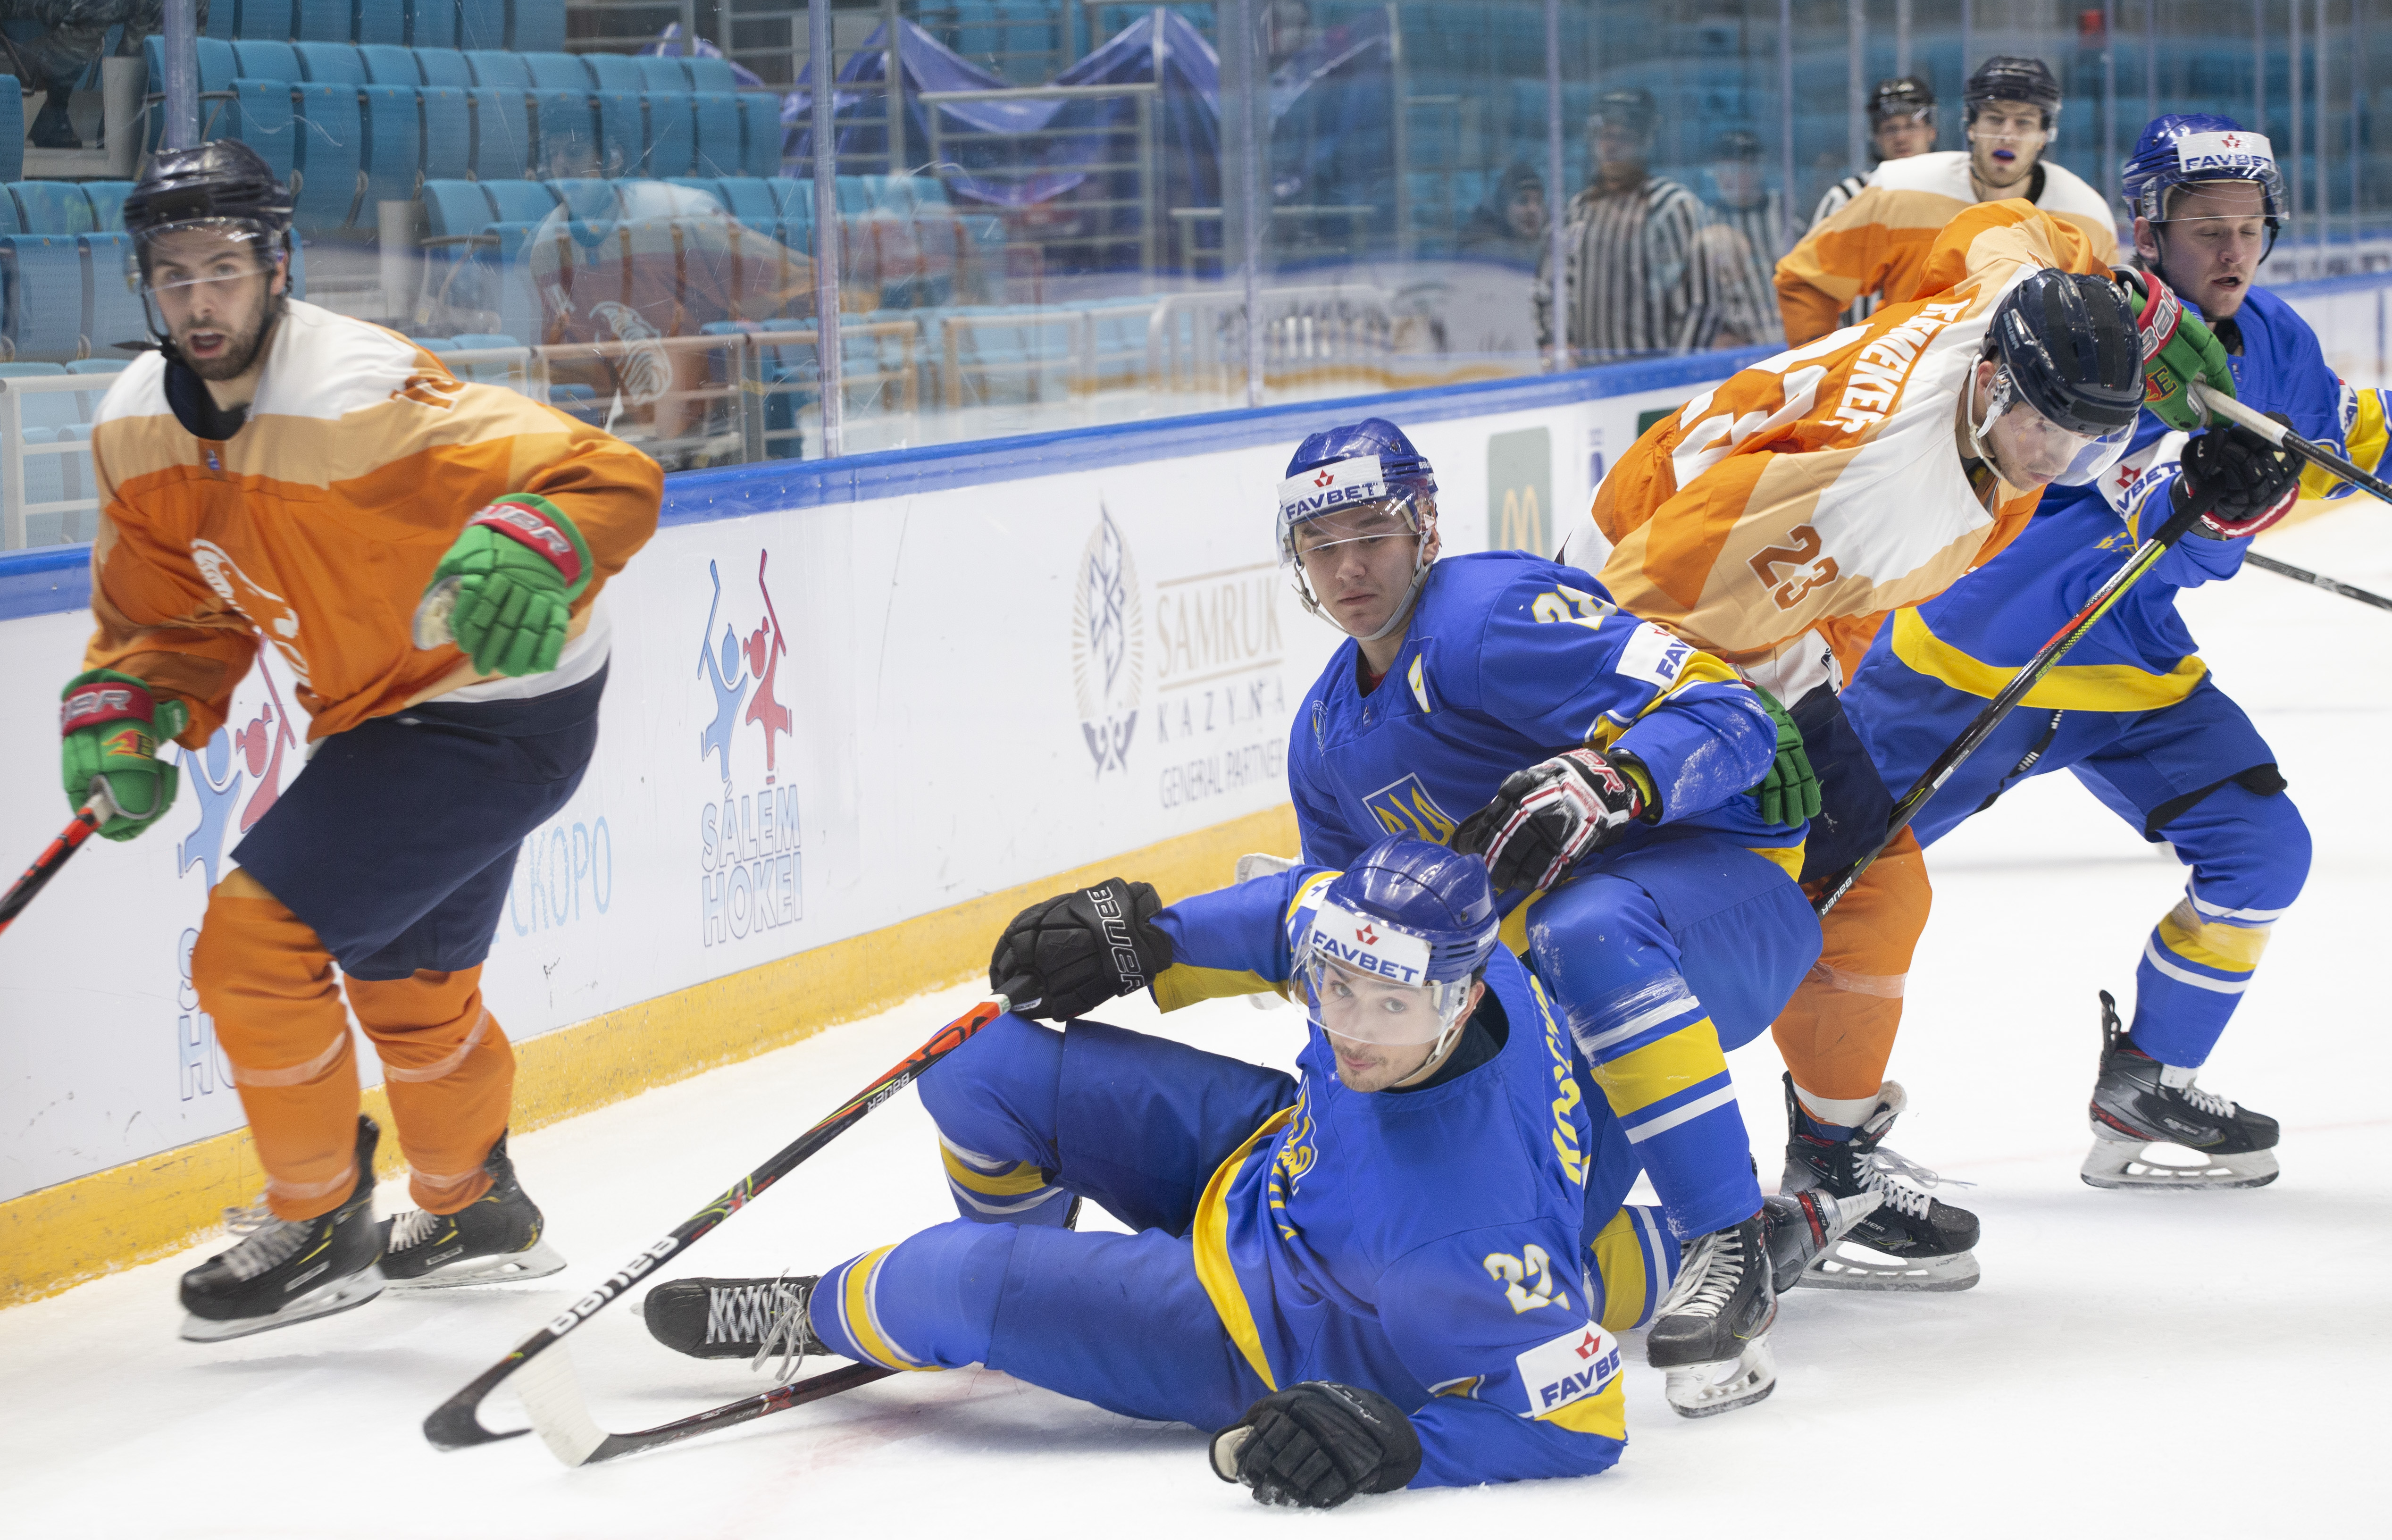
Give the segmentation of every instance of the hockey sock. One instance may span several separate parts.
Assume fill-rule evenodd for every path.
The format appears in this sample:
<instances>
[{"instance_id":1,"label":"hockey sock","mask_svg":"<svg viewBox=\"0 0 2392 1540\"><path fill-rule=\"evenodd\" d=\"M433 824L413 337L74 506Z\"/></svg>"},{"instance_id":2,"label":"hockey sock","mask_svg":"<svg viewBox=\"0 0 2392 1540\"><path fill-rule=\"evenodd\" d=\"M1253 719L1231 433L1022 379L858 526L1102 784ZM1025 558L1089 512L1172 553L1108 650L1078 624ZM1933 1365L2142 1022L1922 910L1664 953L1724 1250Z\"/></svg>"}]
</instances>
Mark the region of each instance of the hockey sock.
<instances>
[{"instance_id":1,"label":"hockey sock","mask_svg":"<svg viewBox=\"0 0 2392 1540\"><path fill-rule=\"evenodd\" d=\"M1052 1181L1039 1166L983 1155L959 1147L942 1134L940 1140L947 1182L964 1219L981 1221L1062 1227L1070 1212L1072 1194Z\"/></svg>"},{"instance_id":2,"label":"hockey sock","mask_svg":"<svg viewBox=\"0 0 2392 1540\"><path fill-rule=\"evenodd\" d=\"M2137 968L2137 997L2130 1035L2140 1051L2166 1064L2190 1068L2204 1064L2254 978L2275 922L2298 897L2308 872L2311 846L2308 829L2287 796L2256 794L2238 783L2219 787L2161 830L2175 855L2193 868L2183 897L2149 933Z\"/></svg>"},{"instance_id":3,"label":"hockey sock","mask_svg":"<svg viewBox=\"0 0 2392 1540\"><path fill-rule=\"evenodd\" d=\"M1852 889L1822 920L1822 953L1773 1024L1773 1036L1798 1085L1814 1098L1847 1100L1872 1097L1882 1083L1901 1021L1907 972L1932 901L1924 859L1913 835L1906 829L1863 874Z\"/></svg>"},{"instance_id":4,"label":"hockey sock","mask_svg":"<svg viewBox=\"0 0 2392 1540\"><path fill-rule=\"evenodd\" d=\"M905 1370L959 1367L988 1361L998 1304L1018 1231L1015 1227L955 1220L851 1259L826 1273L812 1297L809 1314L815 1335L831 1351L858 1360Z\"/></svg>"},{"instance_id":5,"label":"hockey sock","mask_svg":"<svg viewBox=\"0 0 2392 1540\"><path fill-rule=\"evenodd\" d=\"M398 1144L410 1168L410 1194L417 1206L433 1214L457 1213L482 1196L491 1184L482 1163L508 1124L514 1064L509 1041L483 1003L479 965L452 972L420 971L399 980L346 979L348 1001L382 1059Z\"/></svg>"},{"instance_id":6,"label":"hockey sock","mask_svg":"<svg viewBox=\"0 0 2392 1540\"><path fill-rule=\"evenodd\" d=\"M332 1211L355 1186L358 1081L346 1014L342 1008L332 959L311 928L273 897L228 896L221 884L212 894L190 962L194 991L214 1024L217 1042L229 1064L266 1178L266 1203L281 1220L303 1220Z\"/></svg>"},{"instance_id":7,"label":"hockey sock","mask_svg":"<svg viewBox=\"0 0 2392 1540\"><path fill-rule=\"evenodd\" d=\"M1587 1243L1590 1270L1602 1290L1599 1322L1607 1331L1621 1332L1646 1325L1674 1281L1684 1249L1670 1233L1662 1209L1649 1205L1622 1206Z\"/></svg>"},{"instance_id":8,"label":"hockey sock","mask_svg":"<svg viewBox=\"0 0 2392 1540\"><path fill-rule=\"evenodd\" d=\"M931 1068L919 1081L919 1095L939 1131L942 1170L962 1218L980 1221L1061 1226L1072 1195L1048 1180L1060 1162L1056 1142L1065 1034L1008 1014L989 1024L973 1041Z\"/></svg>"}]
</instances>

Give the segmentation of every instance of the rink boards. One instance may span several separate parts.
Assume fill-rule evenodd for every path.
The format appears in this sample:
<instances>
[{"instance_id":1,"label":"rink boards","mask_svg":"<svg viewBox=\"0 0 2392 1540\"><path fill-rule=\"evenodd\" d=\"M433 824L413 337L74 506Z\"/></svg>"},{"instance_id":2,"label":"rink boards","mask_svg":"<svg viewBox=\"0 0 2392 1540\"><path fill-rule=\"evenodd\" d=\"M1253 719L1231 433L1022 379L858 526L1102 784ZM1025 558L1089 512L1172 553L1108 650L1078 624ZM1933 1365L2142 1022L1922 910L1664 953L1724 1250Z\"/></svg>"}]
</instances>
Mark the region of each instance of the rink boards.
<instances>
[{"instance_id":1,"label":"rink boards","mask_svg":"<svg viewBox=\"0 0 2392 1540\"><path fill-rule=\"evenodd\" d=\"M1220 885L1243 850L1294 851L1282 768L1293 711L1338 637L1302 609L1274 558L1275 490L1303 434L1375 412L1401 422L1436 467L1445 549L1554 548L1644 412L1679 402L1748 353L1478 385L670 478L662 529L602 599L616 635L596 761L571 803L526 842L484 977L489 1005L519 1049L516 1128L535 1127L788 1041L980 971L1001 921L1047 891L1120 872L1176 894ZM10 1064L0 1095L0 1304L34 1297L188 1240L260 1186L226 1067L188 983L189 954L212 884L236 861L239 840L304 764L306 718L293 714L289 669L270 656L239 689L228 723L200 753L178 750L184 788L163 823L130 843L91 842L0 943L0 1010ZM79 550L0 555L0 719L20 724L0 770L0 858L28 860L67 817L48 728L87 631L88 569Z\"/></svg>"}]
</instances>

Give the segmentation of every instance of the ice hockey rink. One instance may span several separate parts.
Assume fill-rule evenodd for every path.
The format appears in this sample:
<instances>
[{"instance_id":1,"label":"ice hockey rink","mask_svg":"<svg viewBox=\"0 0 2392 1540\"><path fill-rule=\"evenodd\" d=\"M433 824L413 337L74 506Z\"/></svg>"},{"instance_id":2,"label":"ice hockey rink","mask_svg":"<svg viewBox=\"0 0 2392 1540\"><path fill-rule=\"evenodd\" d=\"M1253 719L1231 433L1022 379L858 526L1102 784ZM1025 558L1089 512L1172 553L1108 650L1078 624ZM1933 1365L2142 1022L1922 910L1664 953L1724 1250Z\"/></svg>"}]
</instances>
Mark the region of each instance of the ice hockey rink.
<instances>
[{"instance_id":1,"label":"ice hockey rink","mask_svg":"<svg viewBox=\"0 0 2392 1540\"><path fill-rule=\"evenodd\" d=\"M1363 1498L1329 1516L1268 1512L1210 1473L1198 1431L1119 1418L984 1371L904 1377L657 1454L568 1471L535 1438L441 1455L419 1432L425 1413L542 1322L972 1002L968 986L517 1139L516 1161L572 1268L541 1284L384 1299L357 1312L214 1346L178 1342L175 1278L222 1242L0 1313L0 1529L12 1535L188 1537L842 1535L1220 1534L1234 1526L1366 1523L1378 1533L2080 1534L2195 1531L2268 1535L2381 1533L2388 1498L2382 1387L2392 1378L2392 1206L2385 1183L2392 1012L2377 972L2392 864L2386 804L2392 706L2379 661L2392 646L2392 615L2256 570L2183 600L2204 656L2271 740L2316 838L2316 870L2202 1083L2282 1120L2282 1178L2256 1193L2128 1195L2081 1184L2100 987L2128 994L2143 936L2180 887L2179 870L2060 775L2030 783L1931 852L1937 895L1893 1068L1913 1097L1894 1146L1972 1187L1945 1194L1982 1215L1983 1282L1969 1293L1916 1296L1793 1291L1775 1328L1781 1383L1765 1403L1699 1422L1672 1416L1632 1338L1629 1450L1615 1471L1589 1480ZM951 1215L926 1117L907 1091L667 1270L677 1275L812 1272ZM742 1364L683 1361L655 1346L624 1303L569 1338L593 1411L612 1428L649 1426L762 1388ZM2392 593L2392 509L2359 501L2268 537L2269 555ZM1161 1022L1138 1000L1106 1018L1274 1064L1291 1059L1302 1019L1221 1000ZM1776 1058L1766 1036L1734 1059L1766 1186L1774 1186L1785 1131ZM503 1390L485 1408L493 1425L521 1419Z\"/></svg>"}]
</instances>

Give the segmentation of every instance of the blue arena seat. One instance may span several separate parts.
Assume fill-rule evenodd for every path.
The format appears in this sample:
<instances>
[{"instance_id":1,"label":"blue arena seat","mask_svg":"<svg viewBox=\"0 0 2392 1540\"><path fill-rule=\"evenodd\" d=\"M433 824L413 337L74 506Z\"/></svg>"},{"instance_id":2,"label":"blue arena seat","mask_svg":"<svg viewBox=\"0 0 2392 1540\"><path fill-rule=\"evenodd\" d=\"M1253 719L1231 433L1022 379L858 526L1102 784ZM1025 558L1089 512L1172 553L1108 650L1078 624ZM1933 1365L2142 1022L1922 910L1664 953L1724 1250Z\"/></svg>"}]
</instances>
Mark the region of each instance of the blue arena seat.
<instances>
[{"instance_id":1,"label":"blue arena seat","mask_svg":"<svg viewBox=\"0 0 2392 1540\"><path fill-rule=\"evenodd\" d=\"M20 230L30 235L75 235L88 232L96 227L91 204L79 183L52 181L15 181L7 184L7 191L16 207Z\"/></svg>"},{"instance_id":2,"label":"blue arena seat","mask_svg":"<svg viewBox=\"0 0 2392 1540\"><path fill-rule=\"evenodd\" d=\"M358 0L356 20L356 39L360 44L404 44L406 40L406 19L404 0Z\"/></svg>"},{"instance_id":3,"label":"blue arena seat","mask_svg":"<svg viewBox=\"0 0 2392 1540\"><path fill-rule=\"evenodd\" d=\"M385 201L411 202L415 197L422 159L422 131L418 89L402 85L369 85L360 92L366 135L367 185L357 221L362 228L373 225L373 204Z\"/></svg>"},{"instance_id":4,"label":"blue arena seat","mask_svg":"<svg viewBox=\"0 0 2392 1540\"><path fill-rule=\"evenodd\" d=\"M689 75L681 59L673 56L638 55L630 60L639 72L642 84L639 88L651 92L686 92L693 89Z\"/></svg>"},{"instance_id":5,"label":"blue arena seat","mask_svg":"<svg viewBox=\"0 0 2392 1540\"><path fill-rule=\"evenodd\" d=\"M779 98L760 93L744 93L739 99L742 125L741 168L748 176L776 177L783 174L786 148L786 129L780 119L782 105Z\"/></svg>"},{"instance_id":6,"label":"blue arena seat","mask_svg":"<svg viewBox=\"0 0 2392 1540\"><path fill-rule=\"evenodd\" d=\"M461 0L457 46L463 49L498 49L506 46L506 7L503 0Z\"/></svg>"},{"instance_id":7,"label":"blue arena seat","mask_svg":"<svg viewBox=\"0 0 2392 1540\"><path fill-rule=\"evenodd\" d=\"M458 0L406 0L405 10L408 42L414 47L452 49L457 46Z\"/></svg>"},{"instance_id":8,"label":"blue arena seat","mask_svg":"<svg viewBox=\"0 0 2392 1540\"><path fill-rule=\"evenodd\" d=\"M8 303L6 330L15 359L62 359L80 355L84 259L74 234L24 234L0 237L0 272L5 272ZM67 407L72 420L72 397L57 398ZM33 416L29 399L28 421Z\"/></svg>"},{"instance_id":9,"label":"blue arena seat","mask_svg":"<svg viewBox=\"0 0 2392 1540\"><path fill-rule=\"evenodd\" d=\"M620 200L610 179L595 177L551 178L546 186L575 223L614 222L620 208Z\"/></svg>"},{"instance_id":10,"label":"blue arena seat","mask_svg":"<svg viewBox=\"0 0 2392 1540\"><path fill-rule=\"evenodd\" d=\"M349 83L306 84L296 88L298 129L295 135L300 186L293 204L297 222L307 228L339 228L345 225L358 202L363 151L363 135L358 86Z\"/></svg>"},{"instance_id":11,"label":"blue arena seat","mask_svg":"<svg viewBox=\"0 0 2392 1540\"><path fill-rule=\"evenodd\" d=\"M354 40L354 0L297 0L295 38L300 41L347 42Z\"/></svg>"},{"instance_id":12,"label":"blue arena seat","mask_svg":"<svg viewBox=\"0 0 2392 1540\"><path fill-rule=\"evenodd\" d=\"M427 236L433 240L451 240L470 237L484 226L496 220L498 213L481 184L462 179L427 177L420 190L425 212Z\"/></svg>"},{"instance_id":13,"label":"blue arena seat","mask_svg":"<svg viewBox=\"0 0 2392 1540\"><path fill-rule=\"evenodd\" d=\"M413 49L386 44L360 45L357 50L369 83L379 85L421 85L422 78Z\"/></svg>"},{"instance_id":14,"label":"blue arena seat","mask_svg":"<svg viewBox=\"0 0 2392 1540\"><path fill-rule=\"evenodd\" d=\"M23 99L14 76L0 75L0 179L18 179L22 174L25 131Z\"/></svg>"},{"instance_id":15,"label":"blue arena seat","mask_svg":"<svg viewBox=\"0 0 2392 1540\"><path fill-rule=\"evenodd\" d=\"M736 92L740 87L737 78L727 59L706 56L690 56L682 59L681 62L690 77L693 88L699 91Z\"/></svg>"},{"instance_id":16,"label":"blue arena seat","mask_svg":"<svg viewBox=\"0 0 2392 1540\"><path fill-rule=\"evenodd\" d=\"M642 98L635 92L605 90L595 94L601 161L604 176L634 177L648 175L645 133Z\"/></svg>"},{"instance_id":17,"label":"blue arena seat","mask_svg":"<svg viewBox=\"0 0 2392 1540\"><path fill-rule=\"evenodd\" d=\"M96 229L102 231L122 230L124 227L122 210L123 202L136 184L129 181L97 181L82 183L82 187L93 208Z\"/></svg>"},{"instance_id":18,"label":"blue arena seat","mask_svg":"<svg viewBox=\"0 0 2392 1540\"><path fill-rule=\"evenodd\" d=\"M238 79L233 83L234 98L224 131L254 148L286 184L294 163L296 146L292 86L288 81L277 79Z\"/></svg>"},{"instance_id":19,"label":"blue arena seat","mask_svg":"<svg viewBox=\"0 0 2392 1540\"><path fill-rule=\"evenodd\" d=\"M565 0L507 0L508 31L506 46L522 52L562 51L566 33Z\"/></svg>"},{"instance_id":20,"label":"blue arena seat","mask_svg":"<svg viewBox=\"0 0 2392 1540\"><path fill-rule=\"evenodd\" d=\"M453 49L436 48L418 48L415 52L417 67L424 85L467 90L475 84L470 66L462 54Z\"/></svg>"},{"instance_id":21,"label":"blue arena seat","mask_svg":"<svg viewBox=\"0 0 2392 1540\"><path fill-rule=\"evenodd\" d=\"M77 239L84 256L84 284L80 309L80 331L85 342L85 351L97 359L126 359L138 350L119 346L147 340L149 324L129 269L131 237L120 232L97 232Z\"/></svg>"},{"instance_id":22,"label":"blue arena seat","mask_svg":"<svg viewBox=\"0 0 2392 1540\"><path fill-rule=\"evenodd\" d=\"M646 120L647 154L640 176L667 177L689 175L695 166L695 120L692 95L684 91L651 93L644 98Z\"/></svg>"},{"instance_id":23,"label":"blue arena seat","mask_svg":"<svg viewBox=\"0 0 2392 1540\"><path fill-rule=\"evenodd\" d=\"M493 243L484 254L489 277L488 297L499 331L534 345L544 338L542 302L534 282L529 257L530 244L542 226L534 223L502 222L485 228Z\"/></svg>"},{"instance_id":24,"label":"blue arena seat","mask_svg":"<svg viewBox=\"0 0 2392 1540\"><path fill-rule=\"evenodd\" d=\"M528 67L521 56L501 51L466 50L463 57L476 85L506 86L527 89L534 84Z\"/></svg>"},{"instance_id":25,"label":"blue arena seat","mask_svg":"<svg viewBox=\"0 0 2392 1540\"><path fill-rule=\"evenodd\" d=\"M658 88L649 84L637 59L626 55L604 53L592 53L577 56L600 91L637 92ZM680 88L686 88L685 80Z\"/></svg>"},{"instance_id":26,"label":"blue arena seat","mask_svg":"<svg viewBox=\"0 0 2392 1540\"><path fill-rule=\"evenodd\" d=\"M537 150L532 164L542 170L592 168L602 164L598 134L587 92L540 89L529 92L537 131Z\"/></svg>"},{"instance_id":27,"label":"blue arena seat","mask_svg":"<svg viewBox=\"0 0 2392 1540\"><path fill-rule=\"evenodd\" d=\"M772 235L781 217L780 212L768 184L761 178L729 176L704 182L730 215L758 233ZM702 185L695 180L687 185Z\"/></svg>"},{"instance_id":28,"label":"blue arena seat","mask_svg":"<svg viewBox=\"0 0 2392 1540\"><path fill-rule=\"evenodd\" d=\"M695 130L693 165L700 176L738 176L744 172L739 98L728 92L700 92L688 96ZM655 137L652 107L651 136Z\"/></svg>"},{"instance_id":29,"label":"blue arena seat","mask_svg":"<svg viewBox=\"0 0 2392 1540\"><path fill-rule=\"evenodd\" d=\"M468 111L466 92L462 88L425 86L419 89L422 137L421 174L425 177L462 177L473 169L473 124Z\"/></svg>"},{"instance_id":30,"label":"blue arena seat","mask_svg":"<svg viewBox=\"0 0 2392 1540\"><path fill-rule=\"evenodd\" d=\"M259 40L287 40L294 35L294 17L292 0L240 0L233 35L236 39ZM215 5L228 10L234 8L229 0L215 0Z\"/></svg>"},{"instance_id":31,"label":"blue arena seat","mask_svg":"<svg viewBox=\"0 0 2392 1540\"><path fill-rule=\"evenodd\" d=\"M479 180L520 179L533 162L534 142L527 94L519 88L477 86L467 92L473 122L472 174Z\"/></svg>"},{"instance_id":32,"label":"blue arena seat","mask_svg":"<svg viewBox=\"0 0 2392 1540\"><path fill-rule=\"evenodd\" d=\"M579 57L560 52L525 52L519 56L529 72L532 85L539 89L576 89L585 91L594 89L594 83L591 72Z\"/></svg>"},{"instance_id":33,"label":"blue arena seat","mask_svg":"<svg viewBox=\"0 0 2392 1540\"><path fill-rule=\"evenodd\" d=\"M538 180L520 179L510 181L485 181L480 184L500 222L535 224L545 218L557 205L559 195L547 184Z\"/></svg>"},{"instance_id":34,"label":"blue arena seat","mask_svg":"<svg viewBox=\"0 0 2392 1540\"><path fill-rule=\"evenodd\" d=\"M357 46L347 44L303 42L292 46L305 80L316 84L344 84L361 85L368 84L370 78Z\"/></svg>"},{"instance_id":35,"label":"blue arena seat","mask_svg":"<svg viewBox=\"0 0 2392 1540\"><path fill-rule=\"evenodd\" d=\"M202 26L202 38L228 41L235 36L238 23L238 5L231 0L220 0L217 4L211 6Z\"/></svg>"},{"instance_id":36,"label":"blue arena seat","mask_svg":"<svg viewBox=\"0 0 2392 1540\"><path fill-rule=\"evenodd\" d=\"M297 54L286 40L242 40L232 44L237 76L254 80L292 82L305 78Z\"/></svg>"}]
</instances>

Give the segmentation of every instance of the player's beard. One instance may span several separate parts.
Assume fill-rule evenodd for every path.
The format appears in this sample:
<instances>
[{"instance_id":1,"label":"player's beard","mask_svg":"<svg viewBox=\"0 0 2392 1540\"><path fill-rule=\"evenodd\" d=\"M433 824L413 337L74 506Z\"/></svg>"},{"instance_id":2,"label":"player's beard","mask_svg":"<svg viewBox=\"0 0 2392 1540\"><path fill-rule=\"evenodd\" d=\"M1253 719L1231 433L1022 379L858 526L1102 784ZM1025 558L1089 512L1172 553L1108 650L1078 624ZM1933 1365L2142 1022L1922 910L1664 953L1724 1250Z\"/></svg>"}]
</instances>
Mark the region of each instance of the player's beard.
<instances>
[{"instance_id":1,"label":"player's beard","mask_svg":"<svg viewBox=\"0 0 2392 1540\"><path fill-rule=\"evenodd\" d=\"M275 318L270 299L248 330L240 333L228 333L228 345L221 355L214 359L196 359L181 352L184 364L202 380L221 383L238 378L246 372L257 359ZM226 330L216 326L195 330Z\"/></svg>"}]
</instances>

